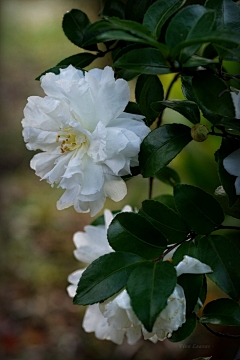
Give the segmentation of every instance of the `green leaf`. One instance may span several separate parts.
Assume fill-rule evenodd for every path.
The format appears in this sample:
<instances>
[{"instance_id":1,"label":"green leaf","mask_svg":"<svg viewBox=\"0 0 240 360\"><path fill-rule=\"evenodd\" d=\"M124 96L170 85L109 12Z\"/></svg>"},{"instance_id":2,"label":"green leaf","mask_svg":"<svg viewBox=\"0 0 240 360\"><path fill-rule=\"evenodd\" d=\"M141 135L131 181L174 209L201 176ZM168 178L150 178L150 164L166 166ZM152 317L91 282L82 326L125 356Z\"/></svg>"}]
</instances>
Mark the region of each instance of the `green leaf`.
<instances>
[{"instance_id":1,"label":"green leaf","mask_svg":"<svg viewBox=\"0 0 240 360\"><path fill-rule=\"evenodd\" d=\"M158 316L167 305L167 300L174 290L177 280L176 272L173 266L170 262L166 261L164 262L146 262L137 267L131 274L127 282L127 291L131 299L131 305L135 313L143 324L147 331L151 332L154 324Z\"/></svg>"},{"instance_id":2,"label":"green leaf","mask_svg":"<svg viewBox=\"0 0 240 360\"><path fill-rule=\"evenodd\" d=\"M35 80L40 80L42 76L48 73L53 73L57 75L60 73L60 69L64 69L68 67L70 65L58 65L60 66L56 66L45 71L36 78ZM84 70L80 68L77 69L84 71L82 72L85 73L85 70Z\"/></svg>"},{"instance_id":3,"label":"green leaf","mask_svg":"<svg viewBox=\"0 0 240 360\"><path fill-rule=\"evenodd\" d=\"M108 239L110 246L116 251L121 251L130 252L141 256L146 259L154 259L161 256L167 245L167 242L164 236L156 229L152 225L152 224L139 214L127 212L121 213L116 216L111 223L108 229Z\"/></svg>"},{"instance_id":4,"label":"green leaf","mask_svg":"<svg viewBox=\"0 0 240 360\"><path fill-rule=\"evenodd\" d=\"M152 32L154 37L157 39L160 37L161 30L163 26L166 22L186 1L187 0L159 0L155 2L148 8L148 9L144 16L143 21L143 25L149 28Z\"/></svg>"},{"instance_id":5,"label":"green leaf","mask_svg":"<svg viewBox=\"0 0 240 360\"><path fill-rule=\"evenodd\" d=\"M233 31L227 30L223 30L225 31L214 31L210 32L206 35L199 36L199 37L188 40L181 42L174 47L171 51L170 54L172 58L173 58L177 57L180 53L182 49L186 48L191 46L191 51L194 45L206 43L210 42L216 44L220 44L219 46L224 42L228 43L229 44L239 45L240 43L240 37L239 33ZM189 55L188 48L185 53ZM186 62L186 59L182 59L182 61L185 60ZM192 51L190 52L193 53Z\"/></svg>"},{"instance_id":6,"label":"green leaf","mask_svg":"<svg viewBox=\"0 0 240 360\"><path fill-rule=\"evenodd\" d=\"M121 57L115 62L114 61L113 67L117 67L124 68L140 73L152 75L165 74L172 72L168 67L165 59L162 55L158 49L150 48L145 48L143 49L139 49L133 50L125 54Z\"/></svg>"},{"instance_id":7,"label":"green leaf","mask_svg":"<svg viewBox=\"0 0 240 360\"><path fill-rule=\"evenodd\" d=\"M103 256L92 262L84 272L79 282L76 295L74 298L74 304L81 305L85 305L92 304L103 301L110 297L122 289L126 284L129 275L136 265L145 261L144 259L134 254L122 252L114 252Z\"/></svg>"},{"instance_id":8,"label":"green leaf","mask_svg":"<svg viewBox=\"0 0 240 360\"><path fill-rule=\"evenodd\" d=\"M225 116L231 118L235 118L235 111L232 99L230 92L223 93L227 88L225 82L215 75L210 72L206 71L201 71L200 75L194 77L192 83L194 93L199 102L210 111L216 114L221 116Z\"/></svg>"},{"instance_id":9,"label":"green leaf","mask_svg":"<svg viewBox=\"0 0 240 360\"><path fill-rule=\"evenodd\" d=\"M167 29L166 36L166 43L174 53L173 57L179 54L179 61L182 63L186 62L187 59L197 51L200 46L201 41L196 44L191 44L192 39L198 39L201 37L207 36L210 32L214 24L215 18L215 12L211 10L206 10L203 6L197 5L191 5L179 11L174 17L171 21ZM187 46L180 47L184 42ZM180 46L179 51L175 50Z\"/></svg>"},{"instance_id":10,"label":"green leaf","mask_svg":"<svg viewBox=\"0 0 240 360\"><path fill-rule=\"evenodd\" d=\"M168 339L171 342L178 342L182 341L190 336L194 331L196 327L197 323L197 319L196 314L192 314L188 317L187 317L186 321L178 330L173 332L172 335L172 337Z\"/></svg>"},{"instance_id":11,"label":"green leaf","mask_svg":"<svg viewBox=\"0 0 240 360\"><path fill-rule=\"evenodd\" d=\"M62 24L63 30L68 39L74 44L80 47L84 47L86 49L94 51L98 50L97 46L96 45L92 46L83 46L84 33L91 24L86 14L80 10L74 9L71 10L64 15Z\"/></svg>"},{"instance_id":12,"label":"green leaf","mask_svg":"<svg viewBox=\"0 0 240 360\"><path fill-rule=\"evenodd\" d=\"M140 74L134 71L126 70L128 69L122 69L124 70L117 71L117 78L121 78L127 81L128 81L132 80L140 75Z\"/></svg>"},{"instance_id":13,"label":"green leaf","mask_svg":"<svg viewBox=\"0 0 240 360\"><path fill-rule=\"evenodd\" d=\"M186 312L187 316L191 315L192 311L193 312L198 300L202 286L203 280L203 275L189 274L182 274L182 275L178 277L178 284L183 288L186 300Z\"/></svg>"},{"instance_id":14,"label":"green leaf","mask_svg":"<svg viewBox=\"0 0 240 360\"><path fill-rule=\"evenodd\" d=\"M220 148L215 154L216 160L218 164L218 174L222 185L228 196L229 200L230 207L234 205L238 199L240 197L236 195L235 183L236 177L228 173L225 169L223 165L223 160L229 155L240 147L240 142L237 140L233 138L230 139L226 137L222 139L222 143Z\"/></svg>"},{"instance_id":15,"label":"green leaf","mask_svg":"<svg viewBox=\"0 0 240 360\"><path fill-rule=\"evenodd\" d=\"M98 59L98 55L94 55L90 53L80 53L66 58L57 64L57 66L65 65L67 66L72 65L77 68L83 68L87 66L93 62L97 57Z\"/></svg>"},{"instance_id":16,"label":"green leaf","mask_svg":"<svg viewBox=\"0 0 240 360\"><path fill-rule=\"evenodd\" d=\"M214 124L220 120L220 117L217 115L208 110L203 104L199 102L195 95L193 91L192 84L192 77L188 76L181 76L182 84L182 91L186 99L193 102L197 103L202 112L204 117Z\"/></svg>"},{"instance_id":17,"label":"green leaf","mask_svg":"<svg viewBox=\"0 0 240 360\"><path fill-rule=\"evenodd\" d=\"M148 45L139 43L133 43L135 44L131 44L123 47L124 48L119 49L119 50L115 55L114 53L113 60L113 61L117 61L116 60L130 51L138 49L146 48L149 47Z\"/></svg>"},{"instance_id":18,"label":"green leaf","mask_svg":"<svg viewBox=\"0 0 240 360\"><path fill-rule=\"evenodd\" d=\"M230 299L229 299L221 298L223 299L219 299L209 302L204 308L202 316L199 321L200 323L204 323L217 325L240 326L240 304L237 303Z\"/></svg>"},{"instance_id":19,"label":"green leaf","mask_svg":"<svg viewBox=\"0 0 240 360\"><path fill-rule=\"evenodd\" d=\"M197 104L194 102L186 100L163 100L165 101L160 101L152 103L152 108L158 112L163 111L166 107L176 111L178 112L185 117L191 122L194 124L196 124L200 122L200 113Z\"/></svg>"},{"instance_id":20,"label":"green leaf","mask_svg":"<svg viewBox=\"0 0 240 360\"><path fill-rule=\"evenodd\" d=\"M192 67L207 66L212 64L216 64L219 62L207 58L201 57L197 55L192 55L182 66L185 68Z\"/></svg>"},{"instance_id":21,"label":"green leaf","mask_svg":"<svg viewBox=\"0 0 240 360\"><path fill-rule=\"evenodd\" d=\"M177 172L171 168L167 166L166 166L155 175L157 179L171 186L175 186L177 184L181 182L180 178Z\"/></svg>"},{"instance_id":22,"label":"green leaf","mask_svg":"<svg viewBox=\"0 0 240 360\"><path fill-rule=\"evenodd\" d=\"M102 16L100 17L108 16L112 17L115 16L124 19L125 17L125 7L124 3L120 0L105 0L104 8L103 9L100 15Z\"/></svg>"},{"instance_id":23,"label":"green leaf","mask_svg":"<svg viewBox=\"0 0 240 360\"><path fill-rule=\"evenodd\" d=\"M201 290L199 296L199 298L202 303L203 305L206 299L207 293L207 283L206 276L207 275L203 274L203 281Z\"/></svg>"},{"instance_id":24,"label":"green leaf","mask_svg":"<svg viewBox=\"0 0 240 360\"><path fill-rule=\"evenodd\" d=\"M192 242L186 241L177 248L174 253L172 259L172 263L174 266L178 265L179 262L183 260L184 256L187 255L191 257L199 259L198 258L198 252L196 247L194 243Z\"/></svg>"},{"instance_id":25,"label":"green leaf","mask_svg":"<svg viewBox=\"0 0 240 360\"><path fill-rule=\"evenodd\" d=\"M140 23L146 11L151 4L152 2L152 0L127 0L126 3L126 7L125 11L126 17L127 19L136 21Z\"/></svg>"},{"instance_id":26,"label":"green leaf","mask_svg":"<svg viewBox=\"0 0 240 360\"><path fill-rule=\"evenodd\" d=\"M145 200L142 204L142 212L152 224L164 234L168 240L170 244L179 242L185 239L190 230L188 226L185 221L180 218L180 216L171 209L165 205L157 201L153 200Z\"/></svg>"},{"instance_id":27,"label":"green leaf","mask_svg":"<svg viewBox=\"0 0 240 360\"><path fill-rule=\"evenodd\" d=\"M143 141L140 148L139 160L140 164L140 168L143 174L143 177L149 177L154 175L171 162L172 159L176 157L179 152L192 140L189 127L181 124L166 124L152 131Z\"/></svg>"},{"instance_id":28,"label":"green leaf","mask_svg":"<svg viewBox=\"0 0 240 360\"><path fill-rule=\"evenodd\" d=\"M233 203L233 204L230 208L230 202L229 198L224 189L222 186L219 186L215 191L214 195L222 207L224 211L225 214L229 215L238 219L240 219L240 198L238 195L237 200L237 201Z\"/></svg>"},{"instance_id":29,"label":"green leaf","mask_svg":"<svg viewBox=\"0 0 240 360\"><path fill-rule=\"evenodd\" d=\"M206 8L215 10L216 16L215 29L220 30L227 29L232 30L233 28L235 32L240 32L240 10L238 6L231 0L207 0L205 4Z\"/></svg>"},{"instance_id":30,"label":"green leaf","mask_svg":"<svg viewBox=\"0 0 240 360\"><path fill-rule=\"evenodd\" d=\"M174 197L171 195L161 195L156 197L152 200L158 201L163 204L164 204L170 208L174 211L177 212L176 206L174 201Z\"/></svg>"},{"instance_id":31,"label":"green leaf","mask_svg":"<svg viewBox=\"0 0 240 360\"><path fill-rule=\"evenodd\" d=\"M90 224L93 226L104 225L105 227L105 221L104 214L103 214L99 216ZM121 210L117 210L115 211L111 211L113 215L117 215L116 214L121 212Z\"/></svg>"},{"instance_id":32,"label":"green leaf","mask_svg":"<svg viewBox=\"0 0 240 360\"><path fill-rule=\"evenodd\" d=\"M221 236L216 235L202 238L199 242L198 246L199 258L202 262L210 266L214 273L208 274L208 277L213 281L224 291L231 297L235 300L238 301L240 294L240 289L239 285L240 277L240 252L236 245L229 240Z\"/></svg>"},{"instance_id":33,"label":"green leaf","mask_svg":"<svg viewBox=\"0 0 240 360\"><path fill-rule=\"evenodd\" d=\"M104 20L99 20L101 21L96 21L96 22L92 24L85 30L83 40L82 47L86 48L87 46L92 45L93 45L99 42L98 37L99 36L104 33L111 30L112 28L111 24L107 22Z\"/></svg>"},{"instance_id":34,"label":"green leaf","mask_svg":"<svg viewBox=\"0 0 240 360\"><path fill-rule=\"evenodd\" d=\"M223 222L224 218L224 214L222 209L220 205L216 199L212 196L201 189L190 185L179 184L174 187L174 194L175 202L179 212L182 217L188 224L192 230L199 234L207 234L213 231L215 227L219 225Z\"/></svg>"},{"instance_id":35,"label":"green leaf","mask_svg":"<svg viewBox=\"0 0 240 360\"><path fill-rule=\"evenodd\" d=\"M124 111L125 112L132 114L135 114L142 115L142 114L137 103L129 101Z\"/></svg>"},{"instance_id":36,"label":"green leaf","mask_svg":"<svg viewBox=\"0 0 240 360\"><path fill-rule=\"evenodd\" d=\"M238 119L231 119L223 118L223 119L219 121L214 125L217 126L222 126L228 129L229 130L234 130L238 132L240 132L240 120Z\"/></svg>"},{"instance_id":37,"label":"green leaf","mask_svg":"<svg viewBox=\"0 0 240 360\"><path fill-rule=\"evenodd\" d=\"M155 111L151 108L151 103L158 100L162 100L164 96L164 92L162 84L158 76L154 75L140 75L137 81L135 91L136 100L142 113L146 118L146 124L149 126L155 121L159 113Z\"/></svg>"},{"instance_id":38,"label":"green leaf","mask_svg":"<svg viewBox=\"0 0 240 360\"><path fill-rule=\"evenodd\" d=\"M125 181L128 181L129 180L135 176L136 176L140 174L140 170L139 166L133 166L135 167L130 167L130 169L131 173L127 175L123 176L122 175L122 179Z\"/></svg>"}]
</instances>

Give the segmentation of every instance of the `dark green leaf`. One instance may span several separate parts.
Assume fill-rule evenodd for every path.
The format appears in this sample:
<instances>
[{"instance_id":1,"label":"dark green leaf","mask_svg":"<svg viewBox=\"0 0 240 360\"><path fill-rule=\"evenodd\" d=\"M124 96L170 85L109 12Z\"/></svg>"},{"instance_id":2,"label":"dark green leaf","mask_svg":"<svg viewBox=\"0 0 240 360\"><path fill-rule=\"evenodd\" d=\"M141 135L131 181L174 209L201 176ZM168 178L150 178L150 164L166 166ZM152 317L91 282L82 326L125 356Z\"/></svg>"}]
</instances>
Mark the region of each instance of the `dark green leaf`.
<instances>
[{"instance_id":1,"label":"dark green leaf","mask_svg":"<svg viewBox=\"0 0 240 360\"><path fill-rule=\"evenodd\" d=\"M161 170L155 175L157 179L171 186L173 186L181 182L180 178L177 172L171 168L167 166Z\"/></svg>"},{"instance_id":2,"label":"dark green leaf","mask_svg":"<svg viewBox=\"0 0 240 360\"><path fill-rule=\"evenodd\" d=\"M113 65L115 67L125 68L134 71L145 74L154 75L170 73L172 71L168 67L165 59L157 49L151 48L145 48L143 49L139 49L133 50L125 54L116 61Z\"/></svg>"},{"instance_id":3,"label":"dark green leaf","mask_svg":"<svg viewBox=\"0 0 240 360\"><path fill-rule=\"evenodd\" d=\"M132 80L140 75L138 72L132 71L126 69L122 69L124 70L117 71L117 78L121 78L127 81L128 81Z\"/></svg>"},{"instance_id":4,"label":"dark green leaf","mask_svg":"<svg viewBox=\"0 0 240 360\"><path fill-rule=\"evenodd\" d=\"M171 195L161 195L156 197L152 200L158 201L159 201L159 202L164 204L170 208L174 211L177 212L176 206L174 201L174 197Z\"/></svg>"},{"instance_id":5,"label":"dark green leaf","mask_svg":"<svg viewBox=\"0 0 240 360\"><path fill-rule=\"evenodd\" d=\"M202 316L199 321L202 323L213 324L217 325L240 326L240 304L239 304L234 301L230 299L221 298L223 299L219 299L209 302L204 308Z\"/></svg>"},{"instance_id":6,"label":"dark green leaf","mask_svg":"<svg viewBox=\"0 0 240 360\"><path fill-rule=\"evenodd\" d=\"M193 312L198 300L202 286L203 280L203 275L189 274L182 274L182 275L178 277L178 284L183 288L186 300L186 313L188 317L192 312Z\"/></svg>"},{"instance_id":7,"label":"dark green leaf","mask_svg":"<svg viewBox=\"0 0 240 360\"><path fill-rule=\"evenodd\" d=\"M172 263L174 266L178 265L179 262L183 260L184 256L187 255L194 258L198 258L198 252L196 247L194 243L192 242L186 241L177 248L173 255L172 259Z\"/></svg>"},{"instance_id":8,"label":"dark green leaf","mask_svg":"<svg viewBox=\"0 0 240 360\"><path fill-rule=\"evenodd\" d=\"M95 51L98 49L96 45L92 46L83 46L83 42L84 34L87 29L91 24L86 14L80 10L74 9L71 10L64 15L62 25L64 33L71 42L80 47L84 47L86 49L90 50Z\"/></svg>"},{"instance_id":9,"label":"dark green leaf","mask_svg":"<svg viewBox=\"0 0 240 360\"><path fill-rule=\"evenodd\" d=\"M135 167L130 167L131 174L123 176L122 175L122 179L125 181L128 181L129 180L135 176L139 175L141 173L140 170L139 166L133 166Z\"/></svg>"},{"instance_id":10,"label":"dark green leaf","mask_svg":"<svg viewBox=\"0 0 240 360\"><path fill-rule=\"evenodd\" d=\"M137 103L129 101L124 111L125 112L133 114L137 114L142 115L142 114Z\"/></svg>"},{"instance_id":11,"label":"dark green leaf","mask_svg":"<svg viewBox=\"0 0 240 360\"><path fill-rule=\"evenodd\" d=\"M214 196L215 194L215 197L218 201L222 207L224 211L224 213L229 215L238 219L240 219L240 198L238 195L237 200L230 208L230 202L229 198L224 189L222 186L219 186L215 191Z\"/></svg>"},{"instance_id":12,"label":"dark green leaf","mask_svg":"<svg viewBox=\"0 0 240 360\"><path fill-rule=\"evenodd\" d=\"M219 62L210 59L201 57L197 55L194 55L190 57L183 65L184 68L191 67L205 66L213 64L217 64Z\"/></svg>"},{"instance_id":13,"label":"dark green leaf","mask_svg":"<svg viewBox=\"0 0 240 360\"><path fill-rule=\"evenodd\" d=\"M76 295L74 298L74 304L81 305L85 305L92 304L103 301L110 297L122 289L126 284L129 275L136 265L145 261L144 259L134 254L122 252L114 252L103 256L92 262L84 272L79 282Z\"/></svg>"},{"instance_id":14,"label":"dark green leaf","mask_svg":"<svg viewBox=\"0 0 240 360\"><path fill-rule=\"evenodd\" d=\"M146 11L151 4L152 2L152 0L127 0L126 4L126 8L125 12L126 16L127 19L132 20L139 22L141 22L142 19Z\"/></svg>"},{"instance_id":15,"label":"dark green leaf","mask_svg":"<svg viewBox=\"0 0 240 360\"><path fill-rule=\"evenodd\" d=\"M219 225L223 222L224 218L224 214L222 209L217 200L212 196L201 189L190 185L179 184L174 187L174 194L175 202L179 212L182 217L188 224L192 230L199 234L207 234L213 231L215 227Z\"/></svg>"},{"instance_id":16,"label":"dark green leaf","mask_svg":"<svg viewBox=\"0 0 240 360\"><path fill-rule=\"evenodd\" d=\"M90 224L93 226L104 225L105 227L105 221L104 214L99 216ZM117 210L115 211L111 211L113 215L114 215L121 212L121 210Z\"/></svg>"},{"instance_id":17,"label":"dark green leaf","mask_svg":"<svg viewBox=\"0 0 240 360\"><path fill-rule=\"evenodd\" d=\"M172 109L178 112L185 117L194 124L196 124L200 122L200 113L198 107L195 102L190 101L186 100L165 100L163 101L159 101L152 104L152 108L157 111L159 112L163 110L167 107Z\"/></svg>"},{"instance_id":18,"label":"dark green leaf","mask_svg":"<svg viewBox=\"0 0 240 360\"><path fill-rule=\"evenodd\" d=\"M57 64L57 66L66 65L66 66L71 65L72 65L77 68L83 68L87 66L93 62L99 56L88 53L80 53L66 58Z\"/></svg>"},{"instance_id":19,"label":"dark green leaf","mask_svg":"<svg viewBox=\"0 0 240 360\"><path fill-rule=\"evenodd\" d=\"M98 37L99 36L104 33L111 30L112 28L111 24L103 20L99 20L101 21L98 21L89 26L84 33L83 42L82 47L86 48L86 46L92 45L97 43L99 42Z\"/></svg>"},{"instance_id":20,"label":"dark green leaf","mask_svg":"<svg viewBox=\"0 0 240 360\"><path fill-rule=\"evenodd\" d=\"M162 84L158 76L154 75L140 75L137 81L135 91L136 100L142 113L146 118L146 122L149 127L153 123L158 116L158 112L154 111L151 107L151 103L158 100L162 100L164 96L164 92Z\"/></svg>"},{"instance_id":21,"label":"dark green leaf","mask_svg":"<svg viewBox=\"0 0 240 360\"><path fill-rule=\"evenodd\" d=\"M112 17L115 16L124 19L125 17L125 7L124 3L120 0L105 0L104 8L103 9L100 15L103 17L104 16L108 16Z\"/></svg>"},{"instance_id":22,"label":"dark green leaf","mask_svg":"<svg viewBox=\"0 0 240 360\"><path fill-rule=\"evenodd\" d=\"M136 43L132 44L125 46L121 49L119 49L119 50L113 57L113 61L117 61L116 60L130 51L138 49L146 48L149 47L148 45L139 43Z\"/></svg>"},{"instance_id":23,"label":"dark green leaf","mask_svg":"<svg viewBox=\"0 0 240 360\"><path fill-rule=\"evenodd\" d=\"M193 54L197 51L200 46L201 41L196 44L191 44L192 39L197 39L201 37L207 36L211 30L214 24L215 18L215 12L211 10L206 10L203 6L197 5L193 5L185 8L179 11L174 17L171 21L167 29L166 36L166 42L170 49L173 49L174 57L179 54L179 61L183 63ZM182 47L180 46L179 51L175 50L179 45L184 43L187 45Z\"/></svg>"},{"instance_id":24,"label":"dark green leaf","mask_svg":"<svg viewBox=\"0 0 240 360\"><path fill-rule=\"evenodd\" d=\"M216 16L215 29L220 30L226 29L233 30L237 32L240 32L240 10L238 6L231 0L207 0L205 4L206 8L215 10L216 14Z\"/></svg>"},{"instance_id":25,"label":"dark green leaf","mask_svg":"<svg viewBox=\"0 0 240 360\"><path fill-rule=\"evenodd\" d=\"M166 261L164 262L147 262L137 267L131 274L127 282L127 291L131 299L131 305L135 313L143 324L147 331L151 332L154 324L158 316L167 305L167 300L174 290L177 280L176 272L173 266L170 262Z\"/></svg>"},{"instance_id":26,"label":"dark green leaf","mask_svg":"<svg viewBox=\"0 0 240 360\"><path fill-rule=\"evenodd\" d=\"M121 251L130 252L142 256L146 259L154 259L161 256L167 245L167 242L164 236L156 229L152 225L152 224L139 214L127 212L124 213L121 213L116 216L111 223L108 229L108 239L110 246L116 251Z\"/></svg>"},{"instance_id":27,"label":"dark green leaf","mask_svg":"<svg viewBox=\"0 0 240 360\"><path fill-rule=\"evenodd\" d=\"M240 147L240 141L239 141L235 139L224 138L223 137L222 142L220 149L216 152L216 160L218 164L218 174L222 185L228 196L229 200L230 207L234 205L238 199L240 197L236 195L235 183L236 177L228 173L225 169L223 165L223 160L229 155Z\"/></svg>"},{"instance_id":28,"label":"dark green leaf","mask_svg":"<svg viewBox=\"0 0 240 360\"><path fill-rule=\"evenodd\" d=\"M235 300L238 301L240 294L240 289L239 285L240 277L240 252L236 245L229 240L221 236L215 235L216 236L211 236L202 238L199 242L198 246L199 258L202 262L210 266L214 273L208 274L208 277L213 281L224 291L231 297Z\"/></svg>"},{"instance_id":29,"label":"dark green leaf","mask_svg":"<svg viewBox=\"0 0 240 360\"><path fill-rule=\"evenodd\" d=\"M224 92L227 88L225 82L215 75L207 71L201 71L200 75L193 78L192 84L194 93L198 101L199 102L210 111L221 116L225 116L231 118L235 118L235 111L232 99L230 92Z\"/></svg>"},{"instance_id":30,"label":"dark green leaf","mask_svg":"<svg viewBox=\"0 0 240 360\"><path fill-rule=\"evenodd\" d=\"M223 119L219 121L214 125L217 126L222 126L228 129L238 131L236 132L240 132L240 120L238 119L231 119L223 118Z\"/></svg>"},{"instance_id":31,"label":"dark green leaf","mask_svg":"<svg viewBox=\"0 0 240 360\"><path fill-rule=\"evenodd\" d=\"M45 71L34 80L40 80L41 76L42 76L48 73L53 73L57 75L60 73L60 69L64 69L68 67L68 65L59 65L61 66L56 66ZM79 68L78 69L83 71L84 74L85 71L83 69Z\"/></svg>"},{"instance_id":32,"label":"dark green leaf","mask_svg":"<svg viewBox=\"0 0 240 360\"><path fill-rule=\"evenodd\" d=\"M196 327L197 323L197 319L196 314L191 314L188 318L187 316L186 322L176 331L172 333L172 336L169 340L169 341L174 342L178 342L182 341L190 336L194 331Z\"/></svg>"},{"instance_id":33,"label":"dark green leaf","mask_svg":"<svg viewBox=\"0 0 240 360\"><path fill-rule=\"evenodd\" d=\"M142 210L143 214L147 217L150 222L165 235L169 242L170 243L176 243L181 241L186 238L186 237L189 232L189 228L185 222L180 217L180 216L171 209L165 205L157 201L153 200L145 200L142 204Z\"/></svg>"},{"instance_id":34,"label":"dark green leaf","mask_svg":"<svg viewBox=\"0 0 240 360\"><path fill-rule=\"evenodd\" d=\"M192 84L192 77L188 76L181 76L182 84L182 90L184 95L187 100L197 103L202 112L204 117L209 120L213 124L217 122L221 119L218 115L215 114L210 111L199 102L196 97L193 91Z\"/></svg>"},{"instance_id":35,"label":"dark green leaf","mask_svg":"<svg viewBox=\"0 0 240 360\"><path fill-rule=\"evenodd\" d=\"M203 305L204 305L206 299L207 293L207 284L206 275L203 275L203 281L201 290L199 296L199 298Z\"/></svg>"},{"instance_id":36,"label":"dark green leaf","mask_svg":"<svg viewBox=\"0 0 240 360\"><path fill-rule=\"evenodd\" d=\"M157 39L160 37L161 30L163 26L170 17L187 1L185 0L159 0L155 2L150 6L145 14L143 21L143 25L144 25L149 28L152 32L154 37Z\"/></svg>"},{"instance_id":37,"label":"dark green leaf","mask_svg":"<svg viewBox=\"0 0 240 360\"><path fill-rule=\"evenodd\" d=\"M139 159L140 164L140 168L143 174L143 177L149 177L154 175L163 168L170 163L171 160L176 157L179 152L192 140L189 127L181 124L167 124L150 132L148 136L144 139L141 145Z\"/></svg>"}]
</instances>

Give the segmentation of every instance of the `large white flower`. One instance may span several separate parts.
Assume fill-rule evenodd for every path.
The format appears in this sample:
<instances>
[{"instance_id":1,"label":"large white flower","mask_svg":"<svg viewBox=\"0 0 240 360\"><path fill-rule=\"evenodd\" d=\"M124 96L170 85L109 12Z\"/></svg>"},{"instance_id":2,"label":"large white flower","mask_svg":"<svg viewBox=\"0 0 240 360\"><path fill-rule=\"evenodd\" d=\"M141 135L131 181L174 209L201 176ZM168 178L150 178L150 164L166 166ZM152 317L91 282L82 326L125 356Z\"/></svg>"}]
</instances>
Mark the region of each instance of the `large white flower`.
<instances>
[{"instance_id":1,"label":"large white flower","mask_svg":"<svg viewBox=\"0 0 240 360\"><path fill-rule=\"evenodd\" d=\"M226 171L232 175L237 176L235 183L236 193L238 195L240 195L240 149L237 149L239 150L234 151L223 160L223 165L226 170Z\"/></svg>"},{"instance_id":2,"label":"large white flower","mask_svg":"<svg viewBox=\"0 0 240 360\"><path fill-rule=\"evenodd\" d=\"M41 77L41 85L47 96L43 98L35 96L29 97L28 102L24 110L23 129L23 135L29 150L40 150L44 151L34 156L30 164L31 168L35 170L37 175L51 184L57 184L66 191L57 203L58 209L63 209L73 205L77 212L86 212L90 211L93 216L101 210L107 197L117 201L122 200L127 192L125 183L120 177L131 173L130 168L138 165L138 155L141 141L151 130L144 124L142 116L130 114L123 112L130 98L130 90L127 82L121 78L115 81L113 69L106 66L104 70L94 69L84 73L70 65L65 69L61 69L59 75L48 73Z\"/></svg>"},{"instance_id":3,"label":"large white flower","mask_svg":"<svg viewBox=\"0 0 240 360\"><path fill-rule=\"evenodd\" d=\"M239 90L237 95L235 92L231 92L231 94L235 110L235 117L236 119L240 119L240 92Z\"/></svg>"},{"instance_id":4,"label":"large white flower","mask_svg":"<svg viewBox=\"0 0 240 360\"><path fill-rule=\"evenodd\" d=\"M167 307L162 311L156 320L151 333L146 330L135 314L131 306L129 295L125 289L100 304L96 304L88 306L83 321L83 327L86 332L94 332L97 338L110 340L118 344L122 344L125 334L129 344L133 344L137 342L143 334L144 339L149 339L154 342L159 340L163 340L167 337L171 336L172 332L177 330L186 320L186 302L184 292L181 286L177 284L173 292L169 298ZM87 226L84 228L85 232L77 232L73 239L76 246L74 254L77 259L86 263L90 263L100 256L113 251L108 242L107 237L107 229L113 217L109 210L105 210L104 214L105 220L105 226ZM200 274L211 272L210 267L193 258L185 255L184 258L175 268L178 276L185 273ZM71 274L68 279L71 284L67 289L70 296L73 297L76 293L78 283L85 269L81 269ZM174 252L170 252L164 258L164 260L170 260ZM130 207L126 206L122 211L131 211Z\"/></svg>"}]
</instances>

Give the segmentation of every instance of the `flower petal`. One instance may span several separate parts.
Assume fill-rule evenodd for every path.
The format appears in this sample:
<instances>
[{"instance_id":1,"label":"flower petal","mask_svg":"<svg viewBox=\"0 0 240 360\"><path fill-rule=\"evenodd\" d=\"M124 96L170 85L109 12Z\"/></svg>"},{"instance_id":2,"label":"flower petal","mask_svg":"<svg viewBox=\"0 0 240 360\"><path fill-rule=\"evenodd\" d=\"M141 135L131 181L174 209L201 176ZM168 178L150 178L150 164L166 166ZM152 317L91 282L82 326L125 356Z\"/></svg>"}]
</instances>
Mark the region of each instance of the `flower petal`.
<instances>
[{"instance_id":1,"label":"flower petal","mask_svg":"<svg viewBox=\"0 0 240 360\"><path fill-rule=\"evenodd\" d=\"M190 257L186 255L183 259L175 268L178 276L189 273L190 274L198 274L211 273L212 271L212 269L207 265L194 258Z\"/></svg>"}]
</instances>

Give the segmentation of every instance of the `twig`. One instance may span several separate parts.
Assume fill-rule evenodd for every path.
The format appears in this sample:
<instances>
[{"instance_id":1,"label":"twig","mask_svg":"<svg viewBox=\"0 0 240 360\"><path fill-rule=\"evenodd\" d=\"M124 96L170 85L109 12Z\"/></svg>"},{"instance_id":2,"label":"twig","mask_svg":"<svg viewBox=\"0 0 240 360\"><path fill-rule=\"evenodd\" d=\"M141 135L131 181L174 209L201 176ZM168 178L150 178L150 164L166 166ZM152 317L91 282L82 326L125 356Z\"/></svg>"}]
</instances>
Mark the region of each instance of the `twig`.
<instances>
[{"instance_id":1,"label":"twig","mask_svg":"<svg viewBox=\"0 0 240 360\"><path fill-rule=\"evenodd\" d=\"M148 198L151 199L152 199L153 182L154 178L154 177L153 176L149 178L149 194Z\"/></svg>"},{"instance_id":2,"label":"twig","mask_svg":"<svg viewBox=\"0 0 240 360\"><path fill-rule=\"evenodd\" d=\"M177 80L180 74L178 72L174 77L169 86L167 90L166 94L164 98L164 100L167 100L168 99L172 88L174 84ZM163 113L164 110L161 110L157 118L157 127L159 127L161 123L162 119Z\"/></svg>"}]
</instances>

